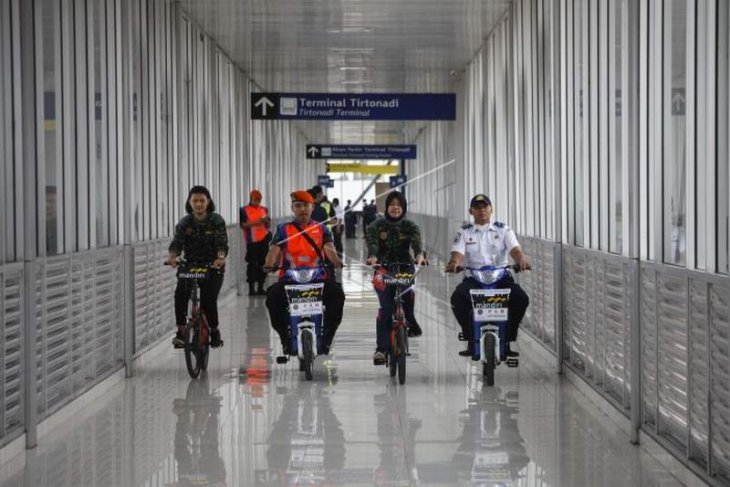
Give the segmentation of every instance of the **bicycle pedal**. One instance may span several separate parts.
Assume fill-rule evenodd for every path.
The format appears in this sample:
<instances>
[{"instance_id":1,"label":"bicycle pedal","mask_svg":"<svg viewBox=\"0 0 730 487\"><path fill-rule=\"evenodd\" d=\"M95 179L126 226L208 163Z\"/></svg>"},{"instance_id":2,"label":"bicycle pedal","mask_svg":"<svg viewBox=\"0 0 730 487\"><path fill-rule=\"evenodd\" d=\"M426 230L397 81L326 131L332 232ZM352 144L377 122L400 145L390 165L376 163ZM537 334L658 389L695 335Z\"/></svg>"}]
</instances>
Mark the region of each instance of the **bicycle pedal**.
<instances>
[{"instance_id":1,"label":"bicycle pedal","mask_svg":"<svg viewBox=\"0 0 730 487\"><path fill-rule=\"evenodd\" d=\"M285 356L277 356L276 359L277 364L284 364L288 363L289 359L289 357Z\"/></svg>"},{"instance_id":2,"label":"bicycle pedal","mask_svg":"<svg viewBox=\"0 0 730 487\"><path fill-rule=\"evenodd\" d=\"M516 358L508 358L506 361L507 366L513 368L518 367L519 363L519 360Z\"/></svg>"}]
</instances>

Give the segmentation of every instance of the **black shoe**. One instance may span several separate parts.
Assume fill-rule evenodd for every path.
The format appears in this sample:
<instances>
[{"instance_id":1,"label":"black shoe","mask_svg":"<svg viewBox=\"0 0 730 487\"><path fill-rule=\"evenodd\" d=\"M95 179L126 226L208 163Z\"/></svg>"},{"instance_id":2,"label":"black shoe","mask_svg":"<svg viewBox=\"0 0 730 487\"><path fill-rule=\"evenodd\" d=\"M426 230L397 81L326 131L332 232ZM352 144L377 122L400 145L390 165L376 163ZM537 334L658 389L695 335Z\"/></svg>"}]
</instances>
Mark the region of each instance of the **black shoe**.
<instances>
[{"instance_id":1,"label":"black shoe","mask_svg":"<svg viewBox=\"0 0 730 487\"><path fill-rule=\"evenodd\" d=\"M253 284L249 284L249 291L248 295L251 296L255 296L257 293Z\"/></svg>"},{"instance_id":2,"label":"black shoe","mask_svg":"<svg viewBox=\"0 0 730 487\"><path fill-rule=\"evenodd\" d=\"M184 333L180 331L177 331L172 341L172 345L173 343L174 348L179 349L184 348L186 343L186 338Z\"/></svg>"},{"instance_id":3,"label":"black shoe","mask_svg":"<svg viewBox=\"0 0 730 487\"><path fill-rule=\"evenodd\" d=\"M466 349L458 352L459 356L467 357L472 356L472 353L470 348L469 347Z\"/></svg>"},{"instance_id":4,"label":"black shoe","mask_svg":"<svg viewBox=\"0 0 730 487\"><path fill-rule=\"evenodd\" d=\"M259 295L266 295L267 293L262 284L261 286L259 286L257 293Z\"/></svg>"},{"instance_id":5,"label":"black shoe","mask_svg":"<svg viewBox=\"0 0 730 487\"><path fill-rule=\"evenodd\" d=\"M420 337L422 334L422 330L418 324L418 323L414 321L413 323L409 323L408 326L408 337Z\"/></svg>"},{"instance_id":6,"label":"black shoe","mask_svg":"<svg viewBox=\"0 0 730 487\"><path fill-rule=\"evenodd\" d=\"M507 357L519 357L519 352L511 351L513 350L508 350L507 353Z\"/></svg>"},{"instance_id":7,"label":"black shoe","mask_svg":"<svg viewBox=\"0 0 730 487\"><path fill-rule=\"evenodd\" d=\"M218 348L222 347L224 343L221 339L220 331L216 328L217 329L212 329L210 333L210 346L213 348Z\"/></svg>"}]
</instances>

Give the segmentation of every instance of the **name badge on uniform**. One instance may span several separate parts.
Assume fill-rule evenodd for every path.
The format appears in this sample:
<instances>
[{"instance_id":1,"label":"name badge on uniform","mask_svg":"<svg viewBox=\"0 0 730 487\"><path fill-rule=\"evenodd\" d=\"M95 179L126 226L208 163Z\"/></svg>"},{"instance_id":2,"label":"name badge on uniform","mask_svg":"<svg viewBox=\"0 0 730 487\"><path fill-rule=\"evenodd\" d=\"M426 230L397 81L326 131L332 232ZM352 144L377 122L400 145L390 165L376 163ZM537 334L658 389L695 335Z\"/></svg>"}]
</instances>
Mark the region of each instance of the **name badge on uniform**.
<instances>
[{"instance_id":1,"label":"name badge on uniform","mask_svg":"<svg viewBox=\"0 0 730 487\"><path fill-rule=\"evenodd\" d=\"M466 245L474 244L478 243L476 241L469 239L466 243Z\"/></svg>"}]
</instances>

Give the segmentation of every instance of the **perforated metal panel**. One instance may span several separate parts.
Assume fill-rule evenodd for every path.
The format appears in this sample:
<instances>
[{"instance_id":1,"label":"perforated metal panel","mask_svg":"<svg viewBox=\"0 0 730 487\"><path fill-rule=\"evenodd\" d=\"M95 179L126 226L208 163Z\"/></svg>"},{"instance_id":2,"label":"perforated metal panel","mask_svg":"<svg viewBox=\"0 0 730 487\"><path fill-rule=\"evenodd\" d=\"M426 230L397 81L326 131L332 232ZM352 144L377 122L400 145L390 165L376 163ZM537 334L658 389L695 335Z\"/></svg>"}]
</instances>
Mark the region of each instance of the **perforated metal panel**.
<instances>
[{"instance_id":1,"label":"perforated metal panel","mask_svg":"<svg viewBox=\"0 0 730 487\"><path fill-rule=\"evenodd\" d=\"M551 350L556 351L555 332L555 301L554 280L555 244L547 241L520 236L519 241L524 252L530 257L533 271L516 274L515 279L525 291L529 297L530 303L526 314L521 325L522 329L530 333L542 342Z\"/></svg>"},{"instance_id":2,"label":"perforated metal panel","mask_svg":"<svg viewBox=\"0 0 730 487\"><path fill-rule=\"evenodd\" d=\"M47 416L122 366L123 360L123 337L122 252L120 247L50 258L38 263L35 279L37 294L38 312L36 317L37 339L36 343L38 406L39 419Z\"/></svg>"},{"instance_id":3,"label":"perforated metal panel","mask_svg":"<svg viewBox=\"0 0 730 487\"><path fill-rule=\"evenodd\" d=\"M630 300L631 284L630 261L621 257L583 249L564 247L563 253L564 319L564 339L565 360L587 379L589 383L627 414L630 403Z\"/></svg>"},{"instance_id":4,"label":"perforated metal panel","mask_svg":"<svg viewBox=\"0 0 730 487\"><path fill-rule=\"evenodd\" d=\"M21 322L23 306L22 290L24 283L22 265L12 265L0 266L0 328L3 340L0 349L0 413L3 417L0 421L0 443L4 444L21 435L24 429L23 416L22 375L22 331Z\"/></svg>"},{"instance_id":5,"label":"perforated metal panel","mask_svg":"<svg viewBox=\"0 0 730 487\"><path fill-rule=\"evenodd\" d=\"M134 306L135 328L135 355L139 353L166 335L172 335L175 329L174 306L174 291L176 284L175 271L171 268L163 265L164 260L168 257L169 238L136 244L133 248L134 262Z\"/></svg>"},{"instance_id":6,"label":"perforated metal panel","mask_svg":"<svg viewBox=\"0 0 730 487\"><path fill-rule=\"evenodd\" d=\"M730 322L728 304L730 281L723 277L652 264L642 264L642 393L644 430L667 443L677 452L696 464L721 478L730 480L730 390Z\"/></svg>"}]
</instances>

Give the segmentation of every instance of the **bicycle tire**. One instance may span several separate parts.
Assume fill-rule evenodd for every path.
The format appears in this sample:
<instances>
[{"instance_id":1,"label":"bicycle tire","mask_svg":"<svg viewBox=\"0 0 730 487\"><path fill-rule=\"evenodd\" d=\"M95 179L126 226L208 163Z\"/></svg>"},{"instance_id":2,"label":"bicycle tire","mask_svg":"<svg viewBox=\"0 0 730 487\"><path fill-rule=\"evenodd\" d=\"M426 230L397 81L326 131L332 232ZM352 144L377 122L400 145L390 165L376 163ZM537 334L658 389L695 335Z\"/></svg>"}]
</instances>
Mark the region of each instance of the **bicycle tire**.
<instances>
[{"instance_id":1,"label":"bicycle tire","mask_svg":"<svg viewBox=\"0 0 730 487\"><path fill-rule=\"evenodd\" d=\"M494 386L494 375L496 366L495 353L496 339L491 333L486 333L484 338L483 363L483 376L487 386Z\"/></svg>"},{"instance_id":2,"label":"bicycle tire","mask_svg":"<svg viewBox=\"0 0 730 487\"><path fill-rule=\"evenodd\" d=\"M208 327L206 319L204 315L202 318L204 324L201 331L199 342L199 353L198 360L199 358L200 367L202 371L207 371L210 348L210 328Z\"/></svg>"},{"instance_id":3,"label":"bicycle tire","mask_svg":"<svg viewBox=\"0 0 730 487\"><path fill-rule=\"evenodd\" d=\"M313 380L313 364L314 360L313 347L313 335L311 331L303 330L301 339L302 343L302 362L305 374L305 378L309 381Z\"/></svg>"},{"instance_id":4,"label":"bicycle tire","mask_svg":"<svg viewBox=\"0 0 730 487\"><path fill-rule=\"evenodd\" d=\"M199 349L199 343L198 328L194 326L189 326L186 331L187 337L184 351L187 370L191 378L195 379L199 376L201 369L201 365Z\"/></svg>"},{"instance_id":5,"label":"bicycle tire","mask_svg":"<svg viewBox=\"0 0 730 487\"><path fill-rule=\"evenodd\" d=\"M398 363L397 362L397 342L395 330L390 331L390 351L387 355L387 362L389 369L390 377L396 377Z\"/></svg>"},{"instance_id":6,"label":"bicycle tire","mask_svg":"<svg viewBox=\"0 0 730 487\"><path fill-rule=\"evenodd\" d=\"M406 369L407 347L407 334L405 325L398 328L397 336L398 346L398 355L397 359L398 365L398 374L399 384L404 385L406 378Z\"/></svg>"}]
</instances>

